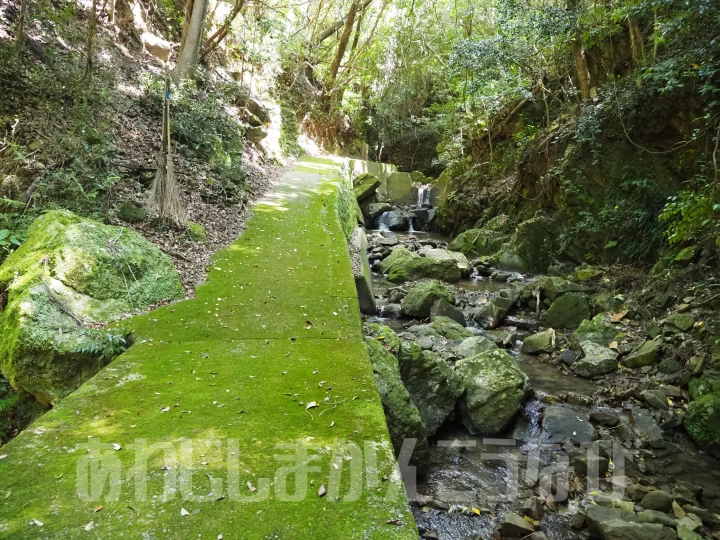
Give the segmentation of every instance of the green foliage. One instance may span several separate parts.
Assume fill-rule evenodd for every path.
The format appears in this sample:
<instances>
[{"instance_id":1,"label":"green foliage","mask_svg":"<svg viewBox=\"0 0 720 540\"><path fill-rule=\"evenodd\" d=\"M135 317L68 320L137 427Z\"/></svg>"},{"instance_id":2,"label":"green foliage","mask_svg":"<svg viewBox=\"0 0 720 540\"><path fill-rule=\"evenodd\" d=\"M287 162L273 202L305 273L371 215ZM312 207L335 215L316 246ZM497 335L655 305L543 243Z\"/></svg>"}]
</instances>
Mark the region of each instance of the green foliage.
<instances>
[{"instance_id":1,"label":"green foliage","mask_svg":"<svg viewBox=\"0 0 720 540\"><path fill-rule=\"evenodd\" d=\"M88 337L92 339L85 340L75 349L75 353L97 357L98 361L104 365L110 362L112 359L121 354L127 349L126 333L120 333L105 331L88 330Z\"/></svg>"},{"instance_id":2,"label":"green foliage","mask_svg":"<svg viewBox=\"0 0 720 540\"><path fill-rule=\"evenodd\" d=\"M720 225L720 204L713 204L712 197L712 185L706 184L698 191L683 190L669 197L660 215L660 220L667 225L664 233L671 245L703 240L710 235L717 235Z\"/></svg>"},{"instance_id":3,"label":"green foliage","mask_svg":"<svg viewBox=\"0 0 720 540\"><path fill-rule=\"evenodd\" d=\"M299 127L295 110L287 104L281 104L281 118L280 147L284 156L292 156L297 157L303 154L303 150L298 143L299 137Z\"/></svg>"}]
</instances>

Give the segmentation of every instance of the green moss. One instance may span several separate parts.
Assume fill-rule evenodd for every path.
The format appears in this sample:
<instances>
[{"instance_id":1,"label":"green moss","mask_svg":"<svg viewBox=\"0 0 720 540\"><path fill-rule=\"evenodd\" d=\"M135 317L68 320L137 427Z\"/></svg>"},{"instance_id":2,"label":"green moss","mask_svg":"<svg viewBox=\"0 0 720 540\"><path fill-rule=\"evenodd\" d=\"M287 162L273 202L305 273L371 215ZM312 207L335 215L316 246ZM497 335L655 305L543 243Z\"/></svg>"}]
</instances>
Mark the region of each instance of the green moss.
<instances>
[{"instance_id":1,"label":"green moss","mask_svg":"<svg viewBox=\"0 0 720 540\"><path fill-rule=\"evenodd\" d=\"M191 239L197 242L205 242L207 239L207 235L205 227L201 224L190 221L186 221L186 225L189 235Z\"/></svg>"},{"instance_id":2,"label":"green moss","mask_svg":"<svg viewBox=\"0 0 720 540\"><path fill-rule=\"evenodd\" d=\"M208 537L240 530L249 538L413 538L417 536L394 460L389 434L365 345L347 248L337 213L337 185L314 174L292 172L287 174L270 196L256 204L244 236L215 256L205 283L196 290L196 297L130 320L136 344L3 448L3 491L9 491L0 520L4 538L24 538L34 531L27 523L35 518L43 522L42 535L54 538L75 538L92 519L98 536ZM121 444L121 451L110 450L110 458L119 460L124 478L135 462L134 444L145 438L149 444L172 444L177 452L183 439L196 443L192 466L195 501L182 500L181 493L164 500L163 452L154 453L148 465L147 499L137 500L133 482L123 483L118 500L79 501L76 491L77 460L87 455L87 441ZM314 458L306 497L296 502L279 501L273 489L268 500L253 503L236 501L227 491L228 441L237 441L241 496L249 496L246 481L258 487L260 478L273 480L278 468L289 464L275 457L291 453L276 445L289 443L307 449ZM334 473L332 448L336 438L378 449L377 478L377 486L363 489L357 501L348 496L350 460L340 460L343 469L338 500L330 493L321 499L316 492ZM225 487L212 492L209 477L222 479ZM387 489L399 490L399 496L386 501ZM181 517L180 508L200 513ZM103 504L102 512L92 513L97 504ZM312 400L320 407L305 409Z\"/></svg>"},{"instance_id":3,"label":"green moss","mask_svg":"<svg viewBox=\"0 0 720 540\"><path fill-rule=\"evenodd\" d=\"M145 209L129 204L121 204L118 210L118 217L124 221L130 223L135 223L140 222L146 219L147 213Z\"/></svg>"}]
</instances>

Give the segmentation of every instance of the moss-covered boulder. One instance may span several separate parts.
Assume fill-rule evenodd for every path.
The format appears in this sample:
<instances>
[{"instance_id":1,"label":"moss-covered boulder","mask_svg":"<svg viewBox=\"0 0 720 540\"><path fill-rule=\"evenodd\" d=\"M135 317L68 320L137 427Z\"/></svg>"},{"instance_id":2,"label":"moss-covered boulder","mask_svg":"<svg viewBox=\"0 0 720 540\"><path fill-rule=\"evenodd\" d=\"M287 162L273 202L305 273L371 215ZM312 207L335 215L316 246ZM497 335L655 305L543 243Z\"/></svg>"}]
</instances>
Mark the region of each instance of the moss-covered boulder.
<instances>
[{"instance_id":1,"label":"moss-covered boulder","mask_svg":"<svg viewBox=\"0 0 720 540\"><path fill-rule=\"evenodd\" d=\"M584 292L585 288L581 285L567 280L560 277L547 277L543 283L543 291L548 298L553 301L564 294L570 292Z\"/></svg>"},{"instance_id":2,"label":"moss-covered boulder","mask_svg":"<svg viewBox=\"0 0 720 540\"><path fill-rule=\"evenodd\" d=\"M394 354L397 354L401 344L401 341L397 334L389 327L385 325L377 323L364 323L363 327L365 334L379 341Z\"/></svg>"},{"instance_id":3,"label":"moss-covered boulder","mask_svg":"<svg viewBox=\"0 0 720 540\"><path fill-rule=\"evenodd\" d=\"M146 219L147 215L147 211L144 209L134 205L128 204L122 204L118 209L117 216L122 220L129 223L135 223L140 222Z\"/></svg>"},{"instance_id":4,"label":"moss-covered boulder","mask_svg":"<svg viewBox=\"0 0 720 540\"><path fill-rule=\"evenodd\" d=\"M472 331L446 316L436 316L429 326L439 335L451 340L461 340L474 335Z\"/></svg>"},{"instance_id":5,"label":"moss-covered boulder","mask_svg":"<svg viewBox=\"0 0 720 540\"><path fill-rule=\"evenodd\" d=\"M7 290L7 303L0 315L0 369L15 389L33 394L42 403L51 404L68 394L102 367L97 358L117 344L109 334L96 328L123 315L167 299L175 299L184 296L184 289L172 261L153 244L131 229L107 226L63 210L49 212L31 224L26 242L0 266L0 289Z\"/></svg>"},{"instance_id":6,"label":"moss-covered boulder","mask_svg":"<svg viewBox=\"0 0 720 540\"><path fill-rule=\"evenodd\" d=\"M483 336L473 336L465 339L457 346L453 349L453 353L463 358L468 358L492 350L498 349L497 345L489 339Z\"/></svg>"},{"instance_id":7,"label":"moss-covered boulder","mask_svg":"<svg viewBox=\"0 0 720 540\"><path fill-rule=\"evenodd\" d=\"M497 255L498 264L503 268L523 272L545 272L553 261L553 257L555 253L555 240L557 236L554 225L551 219L545 216L537 216L520 224L514 233L506 243L502 245Z\"/></svg>"},{"instance_id":8,"label":"moss-covered boulder","mask_svg":"<svg viewBox=\"0 0 720 540\"><path fill-rule=\"evenodd\" d=\"M441 299L451 303L455 302L453 296L444 284L437 280L430 280L418 283L411 288L401 302L402 313L407 316L411 317L426 318L430 316L430 312L433 305L436 301Z\"/></svg>"},{"instance_id":9,"label":"moss-covered boulder","mask_svg":"<svg viewBox=\"0 0 720 540\"><path fill-rule=\"evenodd\" d=\"M367 200L374 195L381 183L377 176L370 173L364 173L357 176L353 181L354 194L358 203L361 203Z\"/></svg>"},{"instance_id":10,"label":"moss-covered boulder","mask_svg":"<svg viewBox=\"0 0 720 540\"><path fill-rule=\"evenodd\" d=\"M419 255L430 259L441 260L445 260L449 259L455 261L463 276L468 276L472 271L472 267L463 253L435 248L429 246L425 246L417 252Z\"/></svg>"},{"instance_id":11,"label":"moss-covered boulder","mask_svg":"<svg viewBox=\"0 0 720 540\"><path fill-rule=\"evenodd\" d=\"M188 234L193 241L200 242L205 242L207 239L207 233L205 228L202 224L190 221L187 221L186 224Z\"/></svg>"},{"instance_id":12,"label":"moss-covered boulder","mask_svg":"<svg viewBox=\"0 0 720 540\"><path fill-rule=\"evenodd\" d=\"M402 380L397 358L385 349L384 345L376 339L369 337L365 339L370 356L375 380L381 399L391 439L396 456L400 453L405 438L416 438L417 442L413 453L413 457L416 464L424 464L428 458L427 431L419 412Z\"/></svg>"},{"instance_id":13,"label":"moss-covered boulder","mask_svg":"<svg viewBox=\"0 0 720 540\"><path fill-rule=\"evenodd\" d=\"M625 366L631 368L639 368L656 364L659 360L662 347L662 339L659 337L654 339L646 341L632 351L623 361Z\"/></svg>"},{"instance_id":14,"label":"moss-covered boulder","mask_svg":"<svg viewBox=\"0 0 720 540\"><path fill-rule=\"evenodd\" d=\"M509 236L489 229L471 229L458 235L448 246L449 250L460 252L471 258L494 255L497 252Z\"/></svg>"},{"instance_id":15,"label":"moss-covered boulder","mask_svg":"<svg viewBox=\"0 0 720 540\"><path fill-rule=\"evenodd\" d=\"M556 349L556 334L552 327L543 331L529 336L523 341L522 352L528 354L534 354L544 352L549 353Z\"/></svg>"},{"instance_id":16,"label":"moss-covered boulder","mask_svg":"<svg viewBox=\"0 0 720 540\"><path fill-rule=\"evenodd\" d=\"M586 341L591 341L601 345L606 346L611 342L618 333L618 329L611 323L608 315L602 313L597 315L590 320L586 319L582 321L578 327L572 335L573 339L578 343Z\"/></svg>"},{"instance_id":17,"label":"moss-covered boulder","mask_svg":"<svg viewBox=\"0 0 720 540\"><path fill-rule=\"evenodd\" d=\"M438 279L448 282L458 282L461 278L461 272L454 259L432 259L420 256L402 247L397 247L392 252L380 265L380 270L387 275L388 280L395 283L418 280L425 278Z\"/></svg>"},{"instance_id":18,"label":"moss-covered boulder","mask_svg":"<svg viewBox=\"0 0 720 540\"><path fill-rule=\"evenodd\" d=\"M509 424L519 409L529 389L528 377L522 372L515 361L507 352L500 350L492 350L457 362L455 370L465 390L459 401L463 424L471 433L489 435L501 433Z\"/></svg>"},{"instance_id":19,"label":"moss-covered boulder","mask_svg":"<svg viewBox=\"0 0 720 540\"><path fill-rule=\"evenodd\" d=\"M542 316L542 320L547 326L555 328L577 328L583 320L588 319L590 315L590 309L586 294L575 292L569 292L559 297L552 303L550 307Z\"/></svg>"},{"instance_id":20,"label":"moss-covered boulder","mask_svg":"<svg viewBox=\"0 0 720 540\"><path fill-rule=\"evenodd\" d=\"M704 446L711 446L716 451L720 449L720 396L714 393L709 393L691 402L688 407L684 420L684 425L687 432L693 439L697 443Z\"/></svg>"},{"instance_id":21,"label":"moss-covered boulder","mask_svg":"<svg viewBox=\"0 0 720 540\"><path fill-rule=\"evenodd\" d=\"M460 381L451 367L435 353L427 350L423 350L417 342L410 342L402 344L398 356L401 376L414 404L415 404L426 427L428 436L433 436L445 420L454 410L456 401L462 392Z\"/></svg>"},{"instance_id":22,"label":"moss-covered boulder","mask_svg":"<svg viewBox=\"0 0 720 540\"><path fill-rule=\"evenodd\" d=\"M576 375L587 378L591 378L618 370L617 361L618 353L593 341L584 341L580 345L583 355L582 359L575 363L573 367L575 371Z\"/></svg>"}]
</instances>

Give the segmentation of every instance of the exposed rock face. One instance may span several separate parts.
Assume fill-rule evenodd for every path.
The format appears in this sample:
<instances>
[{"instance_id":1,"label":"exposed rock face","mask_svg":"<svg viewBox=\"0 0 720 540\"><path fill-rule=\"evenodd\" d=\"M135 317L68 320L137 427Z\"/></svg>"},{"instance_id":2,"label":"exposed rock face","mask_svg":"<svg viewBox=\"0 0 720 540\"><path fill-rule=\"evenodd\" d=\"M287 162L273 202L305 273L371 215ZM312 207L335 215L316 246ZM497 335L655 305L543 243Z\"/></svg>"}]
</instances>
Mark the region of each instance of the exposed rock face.
<instances>
[{"instance_id":1,"label":"exposed rock face","mask_svg":"<svg viewBox=\"0 0 720 540\"><path fill-rule=\"evenodd\" d=\"M502 268L524 272L546 272L552 261L554 253L554 243L556 236L552 220L544 216L537 216L520 224L514 233L506 243L502 245L497 255L498 262Z\"/></svg>"},{"instance_id":2,"label":"exposed rock face","mask_svg":"<svg viewBox=\"0 0 720 540\"><path fill-rule=\"evenodd\" d=\"M453 251L460 252L468 257L473 258L492 255L498 251L504 242L508 239L508 235L487 229L471 229L460 234L448 245L448 249Z\"/></svg>"},{"instance_id":3,"label":"exposed rock face","mask_svg":"<svg viewBox=\"0 0 720 540\"><path fill-rule=\"evenodd\" d=\"M543 284L543 290L548 298L553 301L564 294L570 292L584 292L586 288L579 284L574 283L559 277L547 277Z\"/></svg>"},{"instance_id":4,"label":"exposed rock face","mask_svg":"<svg viewBox=\"0 0 720 540\"><path fill-rule=\"evenodd\" d=\"M462 310L450 304L444 299L439 299L433 303L430 312L431 321L438 317L447 317L464 326L466 325L465 317Z\"/></svg>"},{"instance_id":5,"label":"exposed rock face","mask_svg":"<svg viewBox=\"0 0 720 540\"><path fill-rule=\"evenodd\" d=\"M469 337L462 341L463 342L452 350L457 355L463 358L468 358L489 351L498 349L497 345L493 342L485 337L479 336L472 336L474 337Z\"/></svg>"},{"instance_id":6,"label":"exposed rock face","mask_svg":"<svg viewBox=\"0 0 720 540\"><path fill-rule=\"evenodd\" d=\"M396 247L392 252L380 265L380 269L392 282L399 283L410 280L417 280L425 278L432 278L450 282L458 282L462 276L455 260L438 260L422 257L402 247Z\"/></svg>"},{"instance_id":7,"label":"exposed rock face","mask_svg":"<svg viewBox=\"0 0 720 540\"><path fill-rule=\"evenodd\" d=\"M450 366L436 354L427 350L423 350L415 341L402 344L398 357L402 379L427 429L428 436L432 436L453 411L457 400L462 392L462 388L459 378Z\"/></svg>"},{"instance_id":8,"label":"exposed rock face","mask_svg":"<svg viewBox=\"0 0 720 540\"><path fill-rule=\"evenodd\" d=\"M574 364L575 373L580 376L590 378L617 370L617 352L591 341L581 342L581 346L584 356L583 358Z\"/></svg>"},{"instance_id":9,"label":"exposed rock face","mask_svg":"<svg viewBox=\"0 0 720 540\"><path fill-rule=\"evenodd\" d=\"M375 379L382 403L395 454L398 456L405 438L416 438L417 440L413 456L418 462L425 462L428 457L427 430L418 411L401 379L401 375L397 358L385 349L380 342L373 338L366 338L365 341L369 351Z\"/></svg>"},{"instance_id":10,"label":"exposed rock face","mask_svg":"<svg viewBox=\"0 0 720 540\"><path fill-rule=\"evenodd\" d=\"M422 281L411 288L401 302L401 306L403 314L410 317L426 318L430 316L430 312L434 303L439 300L444 300L449 303L453 302L453 296L443 283L437 280Z\"/></svg>"},{"instance_id":11,"label":"exposed rock face","mask_svg":"<svg viewBox=\"0 0 720 540\"><path fill-rule=\"evenodd\" d=\"M399 205L407 205L415 203L416 196L412 178L409 173L401 172L395 172L388 175L383 181L382 194L387 200Z\"/></svg>"},{"instance_id":12,"label":"exposed rock face","mask_svg":"<svg viewBox=\"0 0 720 540\"><path fill-rule=\"evenodd\" d=\"M529 389L528 378L520 369L514 360L507 352L500 350L491 350L466 359L458 361L455 368L465 390L459 402L463 423L471 433L491 435L499 433L506 428L519 409Z\"/></svg>"},{"instance_id":13,"label":"exposed rock face","mask_svg":"<svg viewBox=\"0 0 720 540\"><path fill-rule=\"evenodd\" d=\"M141 33L141 40L145 48L151 55L164 62L168 61L172 47L171 43L152 33L148 32Z\"/></svg>"},{"instance_id":14,"label":"exposed rock face","mask_svg":"<svg viewBox=\"0 0 720 540\"><path fill-rule=\"evenodd\" d=\"M575 292L569 292L561 296L555 300L547 311L543 314L542 319L546 325L555 328L576 328L584 320L588 318L590 314L590 310L586 294Z\"/></svg>"},{"instance_id":15,"label":"exposed rock face","mask_svg":"<svg viewBox=\"0 0 720 540\"><path fill-rule=\"evenodd\" d=\"M436 316L433 320L430 326L437 334L448 339L455 340L461 340L474 335L472 331L464 327L464 326L449 318L444 316Z\"/></svg>"},{"instance_id":16,"label":"exposed rock face","mask_svg":"<svg viewBox=\"0 0 720 540\"><path fill-rule=\"evenodd\" d=\"M87 323L107 323L135 310L168 299L184 297L184 290L172 261L154 245L132 230L109 226L61 210L49 212L31 224L26 242L0 266L0 286L8 290L8 304L0 315L0 370L15 388L32 394L42 403L51 404L70 393L103 366L97 359L108 344L108 333L83 326Z\"/></svg>"}]
</instances>

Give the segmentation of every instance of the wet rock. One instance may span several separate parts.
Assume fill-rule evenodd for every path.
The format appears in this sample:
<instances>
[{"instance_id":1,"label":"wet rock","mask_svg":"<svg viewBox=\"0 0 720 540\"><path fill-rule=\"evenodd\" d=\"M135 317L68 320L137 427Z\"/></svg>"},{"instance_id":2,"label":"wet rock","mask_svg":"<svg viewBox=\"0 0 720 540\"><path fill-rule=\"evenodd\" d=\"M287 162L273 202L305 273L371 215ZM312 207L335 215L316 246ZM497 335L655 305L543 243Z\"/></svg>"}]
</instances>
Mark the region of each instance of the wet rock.
<instances>
[{"instance_id":1,"label":"wet rock","mask_svg":"<svg viewBox=\"0 0 720 540\"><path fill-rule=\"evenodd\" d=\"M402 313L402 309L400 304L390 303L380 307L380 313L382 317L393 319L396 319L400 317Z\"/></svg>"},{"instance_id":2,"label":"wet rock","mask_svg":"<svg viewBox=\"0 0 720 540\"><path fill-rule=\"evenodd\" d=\"M677 534L679 540L702 540L703 536L689 529L682 524L678 523L677 526Z\"/></svg>"},{"instance_id":3,"label":"wet rock","mask_svg":"<svg viewBox=\"0 0 720 540\"><path fill-rule=\"evenodd\" d=\"M520 538L525 537L535 532L533 525L516 513L510 512L505 517L499 529L500 532L503 538L507 537L512 538Z\"/></svg>"},{"instance_id":4,"label":"wet rock","mask_svg":"<svg viewBox=\"0 0 720 540\"><path fill-rule=\"evenodd\" d=\"M396 246L400 244L400 240L396 236L392 236L390 237L384 237L378 240L378 244L381 246L388 247L392 247Z\"/></svg>"},{"instance_id":5,"label":"wet rock","mask_svg":"<svg viewBox=\"0 0 720 540\"><path fill-rule=\"evenodd\" d=\"M436 316L433 320L430 326L437 334L450 340L462 340L469 337L471 337L475 334L469 329L449 318L444 316Z\"/></svg>"},{"instance_id":6,"label":"wet rock","mask_svg":"<svg viewBox=\"0 0 720 540\"><path fill-rule=\"evenodd\" d=\"M541 352L551 353L555 349L556 345L556 338L555 331L551 328L528 337L523 341L522 352L528 354L535 354Z\"/></svg>"},{"instance_id":7,"label":"wet rock","mask_svg":"<svg viewBox=\"0 0 720 540\"><path fill-rule=\"evenodd\" d=\"M409 317L426 318L430 316L432 306L439 300L443 300L449 303L454 301L452 294L442 282L437 280L421 281L410 288L406 296L402 299L401 303L402 313Z\"/></svg>"},{"instance_id":8,"label":"wet rock","mask_svg":"<svg viewBox=\"0 0 720 540\"><path fill-rule=\"evenodd\" d=\"M581 348L583 352L583 358L574 364L575 373L581 377L590 378L611 372L617 370L617 352L591 341L581 343Z\"/></svg>"},{"instance_id":9,"label":"wet rock","mask_svg":"<svg viewBox=\"0 0 720 540\"><path fill-rule=\"evenodd\" d=\"M619 519L614 519L598 523L597 527L593 532L600 538L604 540L674 540L678 537L673 529L657 523L643 523L626 521Z\"/></svg>"},{"instance_id":10,"label":"wet rock","mask_svg":"<svg viewBox=\"0 0 720 540\"><path fill-rule=\"evenodd\" d=\"M452 305L444 298L440 298L434 302L430 310L430 317L433 321L436 317L441 316L446 317L464 326L466 323L464 314L460 309Z\"/></svg>"},{"instance_id":11,"label":"wet rock","mask_svg":"<svg viewBox=\"0 0 720 540\"><path fill-rule=\"evenodd\" d=\"M508 235L486 229L471 229L460 234L448 245L448 249L453 251L460 252L469 257L473 258L492 255L498 251L504 242L508 239Z\"/></svg>"},{"instance_id":12,"label":"wet rock","mask_svg":"<svg viewBox=\"0 0 720 540\"><path fill-rule=\"evenodd\" d=\"M594 411L590 413L590 420L595 423L601 425L609 427L613 427L618 424L620 418L620 414L610 411Z\"/></svg>"},{"instance_id":13,"label":"wet rock","mask_svg":"<svg viewBox=\"0 0 720 540\"><path fill-rule=\"evenodd\" d=\"M507 315L504 320L505 324L509 326L513 326L519 329L523 329L532 332L537 332L539 324L536 320L528 318L518 317Z\"/></svg>"},{"instance_id":14,"label":"wet rock","mask_svg":"<svg viewBox=\"0 0 720 540\"><path fill-rule=\"evenodd\" d=\"M538 497L534 496L525 500L523 504L523 515L527 516L536 521L540 521L544 514L544 504L542 499Z\"/></svg>"},{"instance_id":15,"label":"wet rock","mask_svg":"<svg viewBox=\"0 0 720 540\"><path fill-rule=\"evenodd\" d=\"M555 328L576 328L581 322L589 317L590 311L586 295L582 293L572 292L563 295L556 299L542 316L542 320L547 326Z\"/></svg>"},{"instance_id":16,"label":"wet rock","mask_svg":"<svg viewBox=\"0 0 720 540\"><path fill-rule=\"evenodd\" d=\"M656 390L647 390L643 391L640 395L645 401L649 405L654 409L663 410L669 410L669 405L665 393L658 389Z\"/></svg>"},{"instance_id":17,"label":"wet rock","mask_svg":"<svg viewBox=\"0 0 720 540\"><path fill-rule=\"evenodd\" d=\"M383 213L378 219L378 226L386 228L391 231L408 231L410 228L410 224L413 214L400 210L394 210Z\"/></svg>"},{"instance_id":18,"label":"wet rock","mask_svg":"<svg viewBox=\"0 0 720 540\"><path fill-rule=\"evenodd\" d=\"M499 433L506 428L518 411L529 389L528 378L520 369L515 361L506 351L492 350L457 362L455 370L459 377L465 390L459 402L463 423L471 433L491 435Z\"/></svg>"},{"instance_id":19,"label":"wet rock","mask_svg":"<svg viewBox=\"0 0 720 540\"><path fill-rule=\"evenodd\" d=\"M692 532L703 526L702 520L696 515L691 513L686 513L686 515L682 517L677 520L677 525L678 529L684 528Z\"/></svg>"},{"instance_id":20,"label":"wet rock","mask_svg":"<svg viewBox=\"0 0 720 540\"><path fill-rule=\"evenodd\" d=\"M586 521L586 515L584 511L578 510L574 515L571 524L572 529L578 530L582 529L585 525Z\"/></svg>"},{"instance_id":21,"label":"wet rock","mask_svg":"<svg viewBox=\"0 0 720 540\"><path fill-rule=\"evenodd\" d=\"M624 365L630 368L640 368L646 366L654 365L658 361L662 345L662 341L659 337L654 339L646 341L627 356L623 361Z\"/></svg>"},{"instance_id":22,"label":"wet rock","mask_svg":"<svg viewBox=\"0 0 720 540\"><path fill-rule=\"evenodd\" d=\"M603 313L596 315L592 320L583 320L573 334L574 340L578 342L591 341L601 345L606 346L614 339L618 332L617 328L611 324L609 316Z\"/></svg>"},{"instance_id":23,"label":"wet rock","mask_svg":"<svg viewBox=\"0 0 720 540\"><path fill-rule=\"evenodd\" d=\"M638 435L648 441L651 447L658 449L666 447L666 443L663 430L659 427L649 411L645 409L636 410L633 410L633 417L635 424L635 429Z\"/></svg>"},{"instance_id":24,"label":"wet rock","mask_svg":"<svg viewBox=\"0 0 720 540\"><path fill-rule=\"evenodd\" d=\"M580 449L573 453L574 460L573 464L575 472L581 477L604 478L609 468L609 459L597 454L590 448L586 449Z\"/></svg>"},{"instance_id":25,"label":"wet rock","mask_svg":"<svg viewBox=\"0 0 720 540\"><path fill-rule=\"evenodd\" d=\"M672 489L672 495L674 500L681 505L687 505L700 506L698 500L702 493L702 488L680 481L678 481Z\"/></svg>"},{"instance_id":26,"label":"wet rock","mask_svg":"<svg viewBox=\"0 0 720 540\"><path fill-rule=\"evenodd\" d=\"M504 318L512 307L516 305L520 295L518 289L505 289L500 291L497 297L480 307L473 315L475 321L484 328L495 328L500 325Z\"/></svg>"},{"instance_id":27,"label":"wet rock","mask_svg":"<svg viewBox=\"0 0 720 540\"><path fill-rule=\"evenodd\" d=\"M568 441L578 444L588 443L593 441L598 438L598 433L587 418L580 417L574 410L559 406L549 406L545 411L542 425L543 429L543 441L547 443L557 443L562 444Z\"/></svg>"},{"instance_id":28,"label":"wet rock","mask_svg":"<svg viewBox=\"0 0 720 540\"><path fill-rule=\"evenodd\" d=\"M370 173L363 173L354 178L353 183L354 193L358 203L361 203L373 196L380 185L380 180L374 175Z\"/></svg>"},{"instance_id":29,"label":"wet rock","mask_svg":"<svg viewBox=\"0 0 720 540\"><path fill-rule=\"evenodd\" d=\"M436 354L430 351L424 350L415 342L402 344L398 356L401 377L413 402L417 408L426 427L428 436L432 436L454 409L456 401L463 391L460 379L449 365Z\"/></svg>"},{"instance_id":30,"label":"wet rock","mask_svg":"<svg viewBox=\"0 0 720 540\"><path fill-rule=\"evenodd\" d=\"M472 268L466 257L462 253L445 250L446 249L432 248L427 246L420 249L417 253L421 256L436 260L451 260L455 262L463 276L467 276L471 273Z\"/></svg>"},{"instance_id":31,"label":"wet rock","mask_svg":"<svg viewBox=\"0 0 720 540\"><path fill-rule=\"evenodd\" d=\"M573 270L573 276L577 281L584 282L589 281L593 279L602 275L602 271L590 265L584 263Z\"/></svg>"},{"instance_id":32,"label":"wet rock","mask_svg":"<svg viewBox=\"0 0 720 540\"><path fill-rule=\"evenodd\" d=\"M436 342L436 338L433 336L425 336L417 340L418 345L424 350L432 350Z\"/></svg>"},{"instance_id":33,"label":"wet rock","mask_svg":"<svg viewBox=\"0 0 720 540\"><path fill-rule=\"evenodd\" d=\"M553 301L562 295L569 292L585 292L585 287L577 283L571 282L560 277L547 277L543 283L543 291L548 298Z\"/></svg>"},{"instance_id":34,"label":"wet rock","mask_svg":"<svg viewBox=\"0 0 720 540\"><path fill-rule=\"evenodd\" d=\"M498 347L505 348L512 348L514 341L514 335L512 332L504 330L485 330L481 335L488 338L495 343Z\"/></svg>"},{"instance_id":35,"label":"wet rock","mask_svg":"<svg viewBox=\"0 0 720 540\"><path fill-rule=\"evenodd\" d=\"M402 381L398 361L391 353L386 350L380 342L373 338L365 338L373 368L373 372L382 403L395 454L398 456L403 443L406 438L418 438L413 455L419 462L424 463L428 458L427 431L416 406L412 401L409 393Z\"/></svg>"},{"instance_id":36,"label":"wet rock","mask_svg":"<svg viewBox=\"0 0 720 540\"><path fill-rule=\"evenodd\" d=\"M578 357L577 353L569 349L562 352L557 358L558 360L566 365L573 365L577 361Z\"/></svg>"},{"instance_id":37,"label":"wet rock","mask_svg":"<svg viewBox=\"0 0 720 540\"><path fill-rule=\"evenodd\" d=\"M548 537L541 531L537 531L529 536L528 539L531 540L548 540Z\"/></svg>"},{"instance_id":38,"label":"wet rock","mask_svg":"<svg viewBox=\"0 0 720 540\"><path fill-rule=\"evenodd\" d=\"M383 343L383 345L391 350L395 355L401 346L401 341L397 334L389 327L385 325L377 323L365 323L363 326L365 334L370 336Z\"/></svg>"},{"instance_id":39,"label":"wet rock","mask_svg":"<svg viewBox=\"0 0 720 540\"><path fill-rule=\"evenodd\" d=\"M667 512L671 510L673 499L670 493L660 490L654 490L656 491L651 491L645 495L640 504L644 509L662 512Z\"/></svg>"},{"instance_id":40,"label":"wet rock","mask_svg":"<svg viewBox=\"0 0 720 540\"><path fill-rule=\"evenodd\" d=\"M392 204L385 202L381 202L377 203L372 203L367 205L366 218L370 221L374 222L378 217L384 213L392 210L393 208Z\"/></svg>"},{"instance_id":41,"label":"wet rock","mask_svg":"<svg viewBox=\"0 0 720 540\"><path fill-rule=\"evenodd\" d=\"M420 256L403 247L396 247L392 252L380 265L380 269L387 277L389 281L398 283L426 278L434 278L449 282L455 282L460 280L461 276L460 270L454 260L438 260Z\"/></svg>"},{"instance_id":42,"label":"wet rock","mask_svg":"<svg viewBox=\"0 0 720 540\"><path fill-rule=\"evenodd\" d=\"M464 358L468 358L488 351L497 349L497 345L486 337L479 336L467 337L460 345L459 345L452 350L458 356Z\"/></svg>"}]
</instances>

